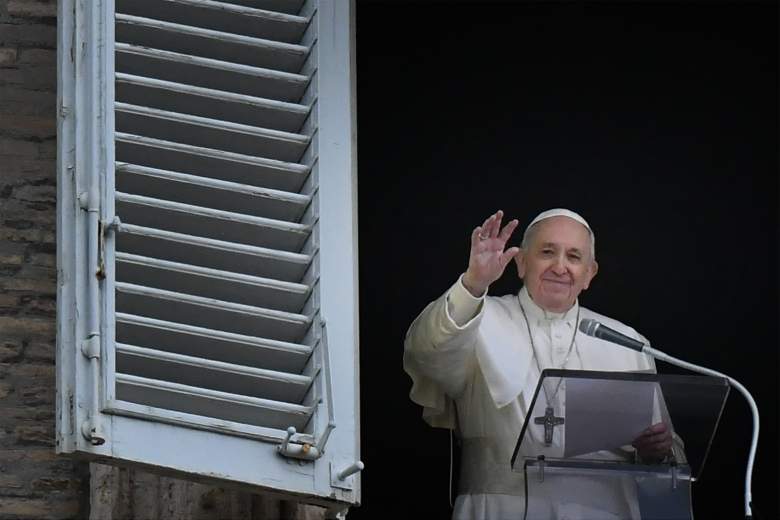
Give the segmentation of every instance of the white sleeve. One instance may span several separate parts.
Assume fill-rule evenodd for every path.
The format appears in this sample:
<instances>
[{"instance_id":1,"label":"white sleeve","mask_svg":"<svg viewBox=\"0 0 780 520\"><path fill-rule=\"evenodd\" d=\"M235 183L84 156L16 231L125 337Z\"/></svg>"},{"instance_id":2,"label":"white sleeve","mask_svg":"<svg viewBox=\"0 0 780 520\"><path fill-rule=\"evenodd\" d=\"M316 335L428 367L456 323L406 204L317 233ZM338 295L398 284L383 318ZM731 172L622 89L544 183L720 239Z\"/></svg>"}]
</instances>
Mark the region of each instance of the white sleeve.
<instances>
[{"instance_id":1,"label":"white sleeve","mask_svg":"<svg viewBox=\"0 0 780 520\"><path fill-rule=\"evenodd\" d=\"M423 416L433 426L454 427L454 414L451 398L459 396L476 366L475 347L479 325L484 311L484 298L473 298L459 280L444 294L427 306L411 325L405 338L403 365L414 383L410 395L413 401L424 407Z\"/></svg>"},{"instance_id":2,"label":"white sleeve","mask_svg":"<svg viewBox=\"0 0 780 520\"><path fill-rule=\"evenodd\" d=\"M447 307L448 313L454 323L459 326L464 326L478 314L481 310L484 303L485 296L484 292L480 297L474 297L465 287L462 282L463 274L447 293Z\"/></svg>"}]
</instances>

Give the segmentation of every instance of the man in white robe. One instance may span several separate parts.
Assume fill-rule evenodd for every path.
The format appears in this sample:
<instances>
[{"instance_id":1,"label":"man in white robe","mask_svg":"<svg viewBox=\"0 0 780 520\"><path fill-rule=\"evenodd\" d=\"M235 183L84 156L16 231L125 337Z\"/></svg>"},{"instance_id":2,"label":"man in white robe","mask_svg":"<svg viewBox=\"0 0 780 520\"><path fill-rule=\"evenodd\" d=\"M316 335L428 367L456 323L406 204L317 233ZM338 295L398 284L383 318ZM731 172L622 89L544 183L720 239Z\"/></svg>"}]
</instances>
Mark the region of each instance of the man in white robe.
<instances>
[{"instance_id":1,"label":"man in white robe","mask_svg":"<svg viewBox=\"0 0 780 520\"><path fill-rule=\"evenodd\" d=\"M655 371L652 357L615 346L577 332L578 319L592 318L624 334L645 342L644 338L628 326L579 306L578 295L588 287L597 270L594 235L584 218L571 211L558 209L541 213L527 227L521 248L505 246L518 223L514 220L501 229L503 213L499 211L473 230L468 270L441 297L427 306L410 327L405 343L404 368L413 380L411 399L423 407L423 417L431 426L455 429L462 440L461 477L453 517L458 520L489 520L522 519L525 510L524 481L522 473L511 471L510 460L542 369L555 368L615 371ZM563 503L555 497L541 497L531 510L544 511L544 518L573 520L627 518L635 515L635 508L618 491L606 489L586 479L579 484L575 499ZM662 422L651 427L633 443L640 456L650 461L669 453L672 437ZM524 285L518 294L496 297L486 297L488 286L499 278L513 258ZM563 393L554 397L565 406Z\"/></svg>"}]
</instances>

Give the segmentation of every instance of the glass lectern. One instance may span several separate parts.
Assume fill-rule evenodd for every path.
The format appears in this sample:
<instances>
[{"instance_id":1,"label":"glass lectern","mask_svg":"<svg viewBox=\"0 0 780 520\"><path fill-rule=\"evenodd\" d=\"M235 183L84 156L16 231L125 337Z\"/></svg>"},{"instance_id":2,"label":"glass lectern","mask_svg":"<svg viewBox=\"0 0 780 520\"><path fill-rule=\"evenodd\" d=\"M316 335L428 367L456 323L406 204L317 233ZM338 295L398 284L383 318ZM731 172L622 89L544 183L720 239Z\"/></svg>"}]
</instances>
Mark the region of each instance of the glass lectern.
<instances>
[{"instance_id":1,"label":"glass lectern","mask_svg":"<svg viewBox=\"0 0 780 520\"><path fill-rule=\"evenodd\" d=\"M727 379L704 376L546 369L542 373L511 460L513 471L525 473L526 497L525 519L552 518L591 518L601 520L692 520L690 485L700 476L729 391ZM664 422L672 433L673 446L670 454L654 460L643 460L630 445L648 426Z\"/></svg>"}]
</instances>

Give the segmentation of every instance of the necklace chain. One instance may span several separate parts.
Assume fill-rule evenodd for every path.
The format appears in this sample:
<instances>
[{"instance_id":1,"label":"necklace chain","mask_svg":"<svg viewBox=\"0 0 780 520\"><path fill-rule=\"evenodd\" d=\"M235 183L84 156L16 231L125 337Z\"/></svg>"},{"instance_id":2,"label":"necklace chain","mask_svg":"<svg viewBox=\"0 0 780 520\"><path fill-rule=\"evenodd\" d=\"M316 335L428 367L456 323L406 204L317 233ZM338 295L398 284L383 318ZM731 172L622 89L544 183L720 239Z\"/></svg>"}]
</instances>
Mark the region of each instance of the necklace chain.
<instances>
[{"instance_id":1,"label":"necklace chain","mask_svg":"<svg viewBox=\"0 0 780 520\"><path fill-rule=\"evenodd\" d=\"M518 302L526 324L534 358L540 375L541 376L542 370L538 354L535 345L528 317L518 294ZM580 315L580 308L578 306L574 329L568 350L563 362L559 368L561 369L565 367L568 362L574 347ZM549 395L546 387L542 384L545 395L546 402L548 407L553 408L551 403L555 398L560 388L563 378L559 378L558 383L551 397Z\"/></svg>"}]
</instances>

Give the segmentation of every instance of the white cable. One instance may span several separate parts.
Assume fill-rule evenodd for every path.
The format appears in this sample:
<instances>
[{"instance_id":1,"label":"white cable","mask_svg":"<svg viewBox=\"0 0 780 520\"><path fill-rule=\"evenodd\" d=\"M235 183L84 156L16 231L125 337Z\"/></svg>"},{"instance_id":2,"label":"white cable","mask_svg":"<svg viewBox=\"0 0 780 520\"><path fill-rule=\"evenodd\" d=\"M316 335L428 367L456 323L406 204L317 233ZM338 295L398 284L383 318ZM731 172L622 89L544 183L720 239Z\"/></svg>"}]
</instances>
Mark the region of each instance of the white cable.
<instances>
[{"instance_id":1,"label":"white cable","mask_svg":"<svg viewBox=\"0 0 780 520\"><path fill-rule=\"evenodd\" d=\"M655 358L686 369L704 374L727 379L730 385L737 389L748 402L753 416L753 429L751 445L747 465L745 481L745 496L744 500L745 516L748 519L752 518L751 501L752 503L752 475L759 434L759 415L757 406L753 398L744 386L734 379L720 372L677 359L649 346L645 345L641 352L649 354Z\"/></svg>"}]
</instances>

